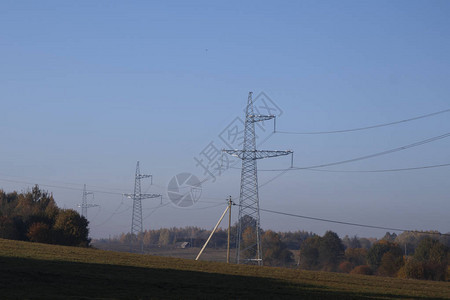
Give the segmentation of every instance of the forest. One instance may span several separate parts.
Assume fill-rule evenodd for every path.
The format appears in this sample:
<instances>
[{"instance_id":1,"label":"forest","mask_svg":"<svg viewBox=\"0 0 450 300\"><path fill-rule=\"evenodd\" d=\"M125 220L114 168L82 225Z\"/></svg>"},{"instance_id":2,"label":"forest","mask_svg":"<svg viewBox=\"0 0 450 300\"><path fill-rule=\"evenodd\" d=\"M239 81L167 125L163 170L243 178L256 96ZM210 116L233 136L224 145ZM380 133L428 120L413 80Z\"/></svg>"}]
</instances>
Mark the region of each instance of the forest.
<instances>
[{"instance_id":1,"label":"forest","mask_svg":"<svg viewBox=\"0 0 450 300\"><path fill-rule=\"evenodd\" d=\"M444 281L449 279L450 245L450 234L442 234L436 231L418 232L404 232L399 235L387 232L382 239L345 236L341 239L335 232L328 231L322 236L309 232L299 230L292 232L275 232L271 230L263 230L261 237L264 265L311 270L405 278L436 280ZM211 232L201 228L188 226L183 228L163 228L155 230L147 230L136 236L129 233L123 233L112 238L96 240L96 243L108 244L112 247L119 245L141 244L144 249L150 250L154 248L179 248L185 245L192 247L202 247ZM226 249L227 245L227 230L219 228L208 245L209 248ZM235 249L237 223L231 229L231 247ZM244 230L243 243L245 244L246 235ZM299 254L295 260L295 253Z\"/></svg>"},{"instance_id":2,"label":"forest","mask_svg":"<svg viewBox=\"0 0 450 300\"><path fill-rule=\"evenodd\" d=\"M36 185L31 190L21 193L14 192L10 193L6 193L0 189L0 238L43 243L85 247L90 245L88 221L77 212L75 210L58 208L52 194L42 190Z\"/></svg>"}]
</instances>

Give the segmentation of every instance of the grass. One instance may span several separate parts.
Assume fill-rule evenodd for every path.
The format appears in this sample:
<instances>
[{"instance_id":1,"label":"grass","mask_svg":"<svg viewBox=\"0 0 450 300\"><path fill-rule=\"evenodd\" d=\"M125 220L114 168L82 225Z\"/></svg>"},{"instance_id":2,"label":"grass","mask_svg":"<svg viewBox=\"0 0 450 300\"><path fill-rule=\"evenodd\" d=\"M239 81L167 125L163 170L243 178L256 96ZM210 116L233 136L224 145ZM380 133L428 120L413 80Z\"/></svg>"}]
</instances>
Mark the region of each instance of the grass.
<instances>
[{"instance_id":1,"label":"grass","mask_svg":"<svg viewBox=\"0 0 450 300\"><path fill-rule=\"evenodd\" d=\"M195 259L202 248L198 247L179 248L169 247L155 247L149 248L144 248L144 253L147 254L159 256L172 257L188 259ZM206 248L202 254L199 260L221 262L226 262L226 248ZM129 252L130 250L129 245L110 243L107 244L103 243L96 243L94 240L93 247L103 250L109 250L121 252ZM230 256L233 261L236 254L234 246L230 252ZM139 247L134 247L133 252L139 253Z\"/></svg>"},{"instance_id":2,"label":"grass","mask_svg":"<svg viewBox=\"0 0 450 300\"><path fill-rule=\"evenodd\" d=\"M0 239L0 299L165 299L169 298L184 299L188 298L205 299L253 299L257 298L284 299L288 298L303 299L450 299L450 283L413 280L356 275L239 265L228 265L223 263L174 258L49 245L5 240Z\"/></svg>"}]
</instances>

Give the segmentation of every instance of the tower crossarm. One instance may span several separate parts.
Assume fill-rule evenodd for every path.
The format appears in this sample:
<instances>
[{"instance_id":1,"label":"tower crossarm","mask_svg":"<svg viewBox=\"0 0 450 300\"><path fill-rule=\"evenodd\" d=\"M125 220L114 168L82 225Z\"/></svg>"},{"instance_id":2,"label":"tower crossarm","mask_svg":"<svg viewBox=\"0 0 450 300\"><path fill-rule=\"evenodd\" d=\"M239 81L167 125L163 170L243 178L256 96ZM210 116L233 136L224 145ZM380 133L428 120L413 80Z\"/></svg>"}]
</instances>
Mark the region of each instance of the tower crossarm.
<instances>
[{"instance_id":1,"label":"tower crossarm","mask_svg":"<svg viewBox=\"0 0 450 300\"><path fill-rule=\"evenodd\" d=\"M224 150L226 149L222 150L222 151L232 156L239 157L237 158L244 159L260 159L274 157L288 155L293 154L293 151L287 150L288 151L268 150Z\"/></svg>"},{"instance_id":2,"label":"tower crossarm","mask_svg":"<svg viewBox=\"0 0 450 300\"><path fill-rule=\"evenodd\" d=\"M251 122L259 122L274 119L275 117L275 115L249 115L248 117Z\"/></svg>"},{"instance_id":3,"label":"tower crossarm","mask_svg":"<svg viewBox=\"0 0 450 300\"><path fill-rule=\"evenodd\" d=\"M157 194L141 194L141 199L157 198L161 197L163 195Z\"/></svg>"},{"instance_id":4,"label":"tower crossarm","mask_svg":"<svg viewBox=\"0 0 450 300\"><path fill-rule=\"evenodd\" d=\"M141 199L158 198L162 196L163 195L157 194L122 194L126 197L136 199Z\"/></svg>"},{"instance_id":5,"label":"tower crossarm","mask_svg":"<svg viewBox=\"0 0 450 300\"><path fill-rule=\"evenodd\" d=\"M86 208L98 207L100 205L94 204L87 204L85 205L78 205L78 207L83 208L83 207Z\"/></svg>"},{"instance_id":6,"label":"tower crossarm","mask_svg":"<svg viewBox=\"0 0 450 300\"><path fill-rule=\"evenodd\" d=\"M273 157L289 155L293 153L293 151L287 150L287 151L269 150L255 150L256 154L256 159L260 159Z\"/></svg>"}]
</instances>

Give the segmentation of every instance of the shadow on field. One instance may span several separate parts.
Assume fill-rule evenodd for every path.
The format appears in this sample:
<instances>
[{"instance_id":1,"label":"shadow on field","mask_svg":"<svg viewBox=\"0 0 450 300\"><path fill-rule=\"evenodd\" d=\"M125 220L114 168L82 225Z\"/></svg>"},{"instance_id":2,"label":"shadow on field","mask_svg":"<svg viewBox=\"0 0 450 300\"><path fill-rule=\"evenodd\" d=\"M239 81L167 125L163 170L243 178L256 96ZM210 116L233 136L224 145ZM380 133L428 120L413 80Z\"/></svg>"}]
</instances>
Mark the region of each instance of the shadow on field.
<instances>
[{"instance_id":1,"label":"shadow on field","mask_svg":"<svg viewBox=\"0 0 450 300\"><path fill-rule=\"evenodd\" d=\"M2 299L117 299L140 299L169 298L184 299L188 298L203 299L252 299L257 298L284 299L288 298L305 299L351 299L404 298L396 295L357 294L334 291L322 286L297 284L266 278L208 273L193 271L184 271L168 269L156 269L125 266L41 260L5 257L0 257L0 294Z\"/></svg>"}]
</instances>

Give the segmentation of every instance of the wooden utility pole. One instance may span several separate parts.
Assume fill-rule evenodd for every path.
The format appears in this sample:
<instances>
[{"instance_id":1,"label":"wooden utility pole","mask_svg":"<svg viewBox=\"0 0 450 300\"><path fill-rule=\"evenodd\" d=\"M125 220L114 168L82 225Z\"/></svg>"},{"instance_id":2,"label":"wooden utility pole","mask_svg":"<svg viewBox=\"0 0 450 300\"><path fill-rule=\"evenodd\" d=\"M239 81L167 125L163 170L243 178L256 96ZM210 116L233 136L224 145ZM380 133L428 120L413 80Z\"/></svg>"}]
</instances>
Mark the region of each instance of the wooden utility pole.
<instances>
[{"instance_id":1,"label":"wooden utility pole","mask_svg":"<svg viewBox=\"0 0 450 300\"><path fill-rule=\"evenodd\" d=\"M207 240L203 246L195 260L198 260L204 250L215 232L217 228L220 224L226 213L229 208L229 206L227 206L227 207L223 213L219 220L211 232Z\"/></svg>"},{"instance_id":2,"label":"wooden utility pole","mask_svg":"<svg viewBox=\"0 0 450 300\"><path fill-rule=\"evenodd\" d=\"M228 223L228 231L227 248L227 262L229 265L230 261L230 245L231 227L231 205L233 204L231 196L229 196L228 203L229 218Z\"/></svg>"},{"instance_id":3,"label":"wooden utility pole","mask_svg":"<svg viewBox=\"0 0 450 300\"><path fill-rule=\"evenodd\" d=\"M231 214L231 205L234 203L231 201L231 197L230 195L228 201L228 205L227 207L221 216L219 220L211 232L207 240L200 251L195 260L198 260L209 242L216 230L218 226L219 226L227 211L228 209L229 213L229 217L228 232L228 236L227 255L227 263L229 263L230 251L230 242Z\"/></svg>"}]
</instances>

